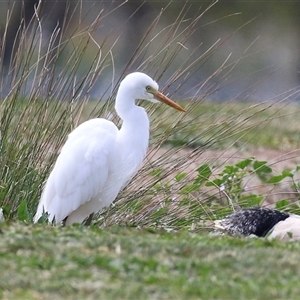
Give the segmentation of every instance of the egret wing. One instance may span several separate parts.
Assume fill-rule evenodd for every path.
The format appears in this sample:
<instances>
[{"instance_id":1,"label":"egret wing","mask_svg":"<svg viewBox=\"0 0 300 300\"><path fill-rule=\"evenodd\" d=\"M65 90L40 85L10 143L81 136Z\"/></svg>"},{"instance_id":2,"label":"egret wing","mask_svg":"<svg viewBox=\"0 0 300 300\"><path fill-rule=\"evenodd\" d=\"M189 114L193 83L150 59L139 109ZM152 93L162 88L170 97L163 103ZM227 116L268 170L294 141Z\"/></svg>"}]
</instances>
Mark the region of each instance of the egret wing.
<instances>
[{"instance_id":1,"label":"egret wing","mask_svg":"<svg viewBox=\"0 0 300 300\"><path fill-rule=\"evenodd\" d=\"M49 177L43 192L35 219L36 222L44 212L48 213L50 222L54 220L57 224L79 207L93 198L104 188L110 169L110 164L115 150L116 136L118 131L116 127L112 122L102 119L93 119L82 124L71 133L56 162L54 168Z\"/></svg>"}]
</instances>

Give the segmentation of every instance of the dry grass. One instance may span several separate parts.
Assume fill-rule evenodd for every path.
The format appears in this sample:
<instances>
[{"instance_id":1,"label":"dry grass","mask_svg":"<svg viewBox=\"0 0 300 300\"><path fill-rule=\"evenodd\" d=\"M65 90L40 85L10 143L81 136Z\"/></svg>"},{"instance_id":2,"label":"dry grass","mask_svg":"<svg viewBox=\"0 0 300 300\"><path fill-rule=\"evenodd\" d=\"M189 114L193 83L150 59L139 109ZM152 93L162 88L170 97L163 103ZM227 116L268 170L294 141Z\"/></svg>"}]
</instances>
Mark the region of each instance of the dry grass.
<instances>
[{"instance_id":1,"label":"dry grass","mask_svg":"<svg viewBox=\"0 0 300 300\"><path fill-rule=\"evenodd\" d=\"M219 189L208 187L182 195L181 190L192 183L197 175L196 169L206 163L213 169L213 176L217 176L224 166L252 156L266 161L278 172L299 164L299 106L289 102L300 93L296 88L264 103L249 103L250 95L237 97L217 104L210 101L213 94L229 83L227 77L240 61L251 56L251 44L239 59L232 60L229 54L207 78L195 81L195 76L224 44L229 43L232 36L207 46L200 56L196 50L202 47L201 42L191 48L189 42L204 13L209 13L209 7L195 14L194 18L186 19L186 5L182 10L169 26L162 27L163 11L153 20L128 63L120 68L115 68L115 50L120 34L120 28L112 29L108 36L99 36L98 31L115 10L103 11L86 25L83 14L71 29L67 18L63 28L57 27L45 44L43 39L44 29L40 21L38 6L29 29L20 28L19 36L21 43L16 43L15 55L12 59L8 74L2 73L0 83L2 98L0 105L1 132L0 207L10 207L8 217L15 221L18 217L18 206L25 201L30 215L24 221L31 222L42 188L67 134L81 122L92 117L108 117L120 126L120 121L113 111L113 102L118 84L125 74L134 70L145 71L159 82L163 91L175 99L180 98L188 113L183 114L158 106L146 105L151 121L151 146L143 167L113 205L98 216L94 226L54 227L43 224L25 226L24 222L1 222L0 261L2 272L0 283L0 297L7 299L23 298L34 299L63 299L136 298L222 298L225 294L232 298L292 298L298 295L298 244L282 245L275 241L243 240L199 234L211 219L226 214L233 209ZM285 181L275 186L263 184L250 174L243 183L253 193L262 194L267 204L287 197L298 201L298 195L290 187L290 182ZM193 99L185 99L193 92ZM188 173L180 180L182 172ZM156 232L156 227L166 229ZM194 234L183 229L198 232ZM104 232L99 226L106 227Z\"/></svg>"},{"instance_id":2,"label":"dry grass","mask_svg":"<svg viewBox=\"0 0 300 300\"><path fill-rule=\"evenodd\" d=\"M230 56L226 57L208 78L195 81L195 76L224 44L229 43L231 36L224 40L218 40L199 55L197 51L202 46L201 41L190 49L190 40L197 26L201 23L202 14L209 13L210 6L195 14L193 18L187 18L188 6L184 6L173 22L166 27L161 26L165 11L160 12L146 30L143 38L126 65L121 69L115 67L114 52L120 36L120 29L112 29L108 36L99 36L98 32L108 18L120 7L102 12L87 23L83 14L70 29L68 19L62 28L57 27L48 37L48 43L44 39L44 28L39 16L39 6L32 19L30 29L21 27L18 37L22 43L15 43L16 47L7 74L3 73L0 81L3 100L0 105L1 129L1 183L0 206L10 205L11 218L16 218L16 211L20 202L25 200L32 215L40 195L43 182L47 177L62 145L66 139L68 133L84 120L94 117L107 117L120 126L120 121L113 111L113 102L118 84L125 74L134 70L144 71L162 83L161 89L175 99L178 94L184 97L193 91L193 98L182 102L188 113L182 114L159 106L147 105L151 122L151 147L144 166L140 171L136 178L120 196L118 204L128 201L133 203L133 211L140 206L139 201L143 196L143 203L150 202L145 208L150 216L164 206L163 202L178 197L178 191L193 180L196 168L205 162L220 168L238 156L245 157L253 147L270 145L274 149L289 151L300 143L297 137L298 118L293 118L293 126L282 125L297 114L299 108L295 105L289 105L289 100L299 94L299 90L291 90L268 102L248 104L238 103L234 98L220 104L212 105L209 98L228 83L227 76L241 60L251 57L250 47L246 49L242 57L232 60ZM184 181L174 182L174 176L183 171L189 173ZM207 194L204 190L198 200L191 196L204 211L202 200L207 198ZM112 209L109 214L113 223L122 218ZM96 95L101 101L89 101ZM159 176L152 176L157 170L161 170ZM177 211L176 201L170 206ZM144 213L137 218L146 218L148 214ZM72 17L76 20L75 12Z\"/></svg>"}]
</instances>

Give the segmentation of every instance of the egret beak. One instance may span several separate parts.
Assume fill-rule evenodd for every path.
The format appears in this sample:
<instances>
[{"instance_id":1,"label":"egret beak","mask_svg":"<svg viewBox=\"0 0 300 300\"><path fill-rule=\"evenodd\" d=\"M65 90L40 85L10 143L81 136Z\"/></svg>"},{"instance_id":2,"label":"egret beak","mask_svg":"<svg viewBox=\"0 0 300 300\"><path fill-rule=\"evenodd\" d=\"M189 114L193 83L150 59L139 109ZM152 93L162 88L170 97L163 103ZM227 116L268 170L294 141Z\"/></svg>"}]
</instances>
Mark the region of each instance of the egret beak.
<instances>
[{"instance_id":1,"label":"egret beak","mask_svg":"<svg viewBox=\"0 0 300 300\"><path fill-rule=\"evenodd\" d=\"M155 98L156 99L168 105L169 106L174 108L180 111L185 112L185 109L184 109L179 105L169 98L160 92L158 91L154 91L153 94Z\"/></svg>"}]
</instances>

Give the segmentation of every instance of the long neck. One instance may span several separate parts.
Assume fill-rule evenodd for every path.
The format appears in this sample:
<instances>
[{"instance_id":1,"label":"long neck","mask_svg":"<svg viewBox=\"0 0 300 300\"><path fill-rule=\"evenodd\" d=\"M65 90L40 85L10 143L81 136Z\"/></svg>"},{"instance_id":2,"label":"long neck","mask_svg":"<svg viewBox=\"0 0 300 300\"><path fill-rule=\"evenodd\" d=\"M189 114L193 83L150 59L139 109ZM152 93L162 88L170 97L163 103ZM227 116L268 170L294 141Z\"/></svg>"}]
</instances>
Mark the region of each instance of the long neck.
<instances>
[{"instance_id":1,"label":"long neck","mask_svg":"<svg viewBox=\"0 0 300 300\"><path fill-rule=\"evenodd\" d=\"M123 121L122 126L119 132L119 142L124 145L126 145L126 149L134 154L144 156L146 152L148 146L149 140L149 120L146 111L141 107L135 105L135 99L127 94L128 98L123 98L122 93L118 93L116 100L116 105L115 107L118 114Z\"/></svg>"}]
</instances>

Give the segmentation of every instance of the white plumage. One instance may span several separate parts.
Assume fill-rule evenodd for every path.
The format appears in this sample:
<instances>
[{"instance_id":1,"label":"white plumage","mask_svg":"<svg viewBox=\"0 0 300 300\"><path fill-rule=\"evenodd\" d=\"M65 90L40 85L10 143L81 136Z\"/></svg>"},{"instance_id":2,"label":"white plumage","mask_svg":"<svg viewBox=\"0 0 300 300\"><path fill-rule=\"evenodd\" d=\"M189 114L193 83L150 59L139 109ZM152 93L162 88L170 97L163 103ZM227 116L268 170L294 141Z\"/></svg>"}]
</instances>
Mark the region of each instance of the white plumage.
<instances>
[{"instance_id":1,"label":"white plumage","mask_svg":"<svg viewBox=\"0 0 300 300\"><path fill-rule=\"evenodd\" d=\"M283 241L299 241L300 239L300 215L290 214L290 216L286 219L277 223L270 232L268 236L269 239L277 239Z\"/></svg>"},{"instance_id":2,"label":"white plumage","mask_svg":"<svg viewBox=\"0 0 300 300\"><path fill-rule=\"evenodd\" d=\"M64 221L66 225L83 222L85 218L111 204L115 199L120 191L137 172L146 154L149 138L149 120L145 109L134 104L136 99L144 99L154 102L161 101L181 111L185 110L158 91L158 84L143 73L136 72L128 75L121 83L117 94L115 108L123 122L120 130L110 121L98 118L87 121L78 126L69 136L46 183L34 218L34 222L38 221L44 212L48 213L48 221L57 224Z\"/></svg>"}]
</instances>

